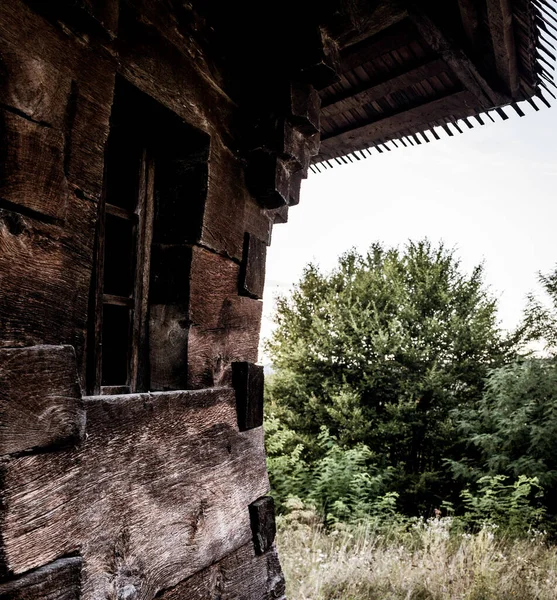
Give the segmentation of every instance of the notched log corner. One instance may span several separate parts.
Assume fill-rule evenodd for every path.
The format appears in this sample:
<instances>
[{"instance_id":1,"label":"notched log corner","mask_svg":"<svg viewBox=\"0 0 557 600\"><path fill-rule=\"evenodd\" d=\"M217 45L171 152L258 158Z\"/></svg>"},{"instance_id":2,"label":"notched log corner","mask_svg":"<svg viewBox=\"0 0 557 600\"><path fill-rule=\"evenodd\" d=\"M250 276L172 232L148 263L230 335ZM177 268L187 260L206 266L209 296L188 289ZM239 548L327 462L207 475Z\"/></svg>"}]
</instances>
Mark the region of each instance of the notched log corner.
<instances>
[{"instance_id":1,"label":"notched log corner","mask_svg":"<svg viewBox=\"0 0 557 600\"><path fill-rule=\"evenodd\" d=\"M232 364L232 373L233 385L236 395L236 405L238 421L238 426L241 432L258 427L263 426L264 371L262 366L246 362L238 362Z\"/></svg>"},{"instance_id":2,"label":"notched log corner","mask_svg":"<svg viewBox=\"0 0 557 600\"><path fill-rule=\"evenodd\" d=\"M245 233L244 248L240 273L240 293L259 300L263 297L265 277L265 272L267 244L250 233Z\"/></svg>"},{"instance_id":3,"label":"notched log corner","mask_svg":"<svg viewBox=\"0 0 557 600\"><path fill-rule=\"evenodd\" d=\"M264 208L271 209L278 208L287 204L289 195L289 185L290 173L287 165L285 161L273 154L258 151L253 153L250 157L246 173L246 179L248 186L260 205Z\"/></svg>"},{"instance_id":4,"label":"notched log corner","mask_svg":"<svg viewBox=\"0 0 557 600\"><path fill-rule=\"evenodd\" d=\"M0 584L0 600L78 600L80 592L82 561L81 557L73 557L60 559L14 579Z\"/></svg>"},{"instance_id":5,"label":"notched log corner","mask_svg":"<svg viewBox=\"0 0 557 600\"><path fill-rule=\"evenodd\" d=\"M0 350L0 455L9 454L39 448L63 446L78 442L83 436L85 425L85 414L82 403L74 349L70 346L33 346L35 347L4 349Z\"/></svg>"},{"instance_id":6,"label":"notched log corner","mask_svg":"<svg viewBox=\"0 0 557 600\"><path fill-rule=\"evenodd\" d=\"M249 506L250 520L253 536L253 541L256 553L258 555L267 552L273 545L276 533L275 512L274 502L273 498L268 495L257 500Z\"/></svg>"}]
</instances>

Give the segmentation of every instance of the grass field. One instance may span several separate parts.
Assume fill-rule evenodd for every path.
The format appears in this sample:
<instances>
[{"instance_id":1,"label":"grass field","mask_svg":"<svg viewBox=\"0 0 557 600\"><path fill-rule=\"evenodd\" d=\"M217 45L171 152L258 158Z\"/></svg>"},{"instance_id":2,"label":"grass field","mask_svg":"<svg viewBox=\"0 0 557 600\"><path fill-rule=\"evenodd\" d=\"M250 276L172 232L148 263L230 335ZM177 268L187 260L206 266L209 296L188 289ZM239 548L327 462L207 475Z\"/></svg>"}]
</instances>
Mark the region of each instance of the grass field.
<instances>
[{"instance_id":1,"label":"grass field","mask_svg":"<svg viewBox=\"0 0 557 600\"><path fill-rule=\"evenodd\" d=\"M280 521L277 542L286 579L288 600L557 600L557 547L547 545L542 534L535 534L526 539L505 539L489 526L474 534L454 533L450 518L430 519L379 533L375 530L364 527L327 532L310 517Z\"/></svg>"}]
</instances>

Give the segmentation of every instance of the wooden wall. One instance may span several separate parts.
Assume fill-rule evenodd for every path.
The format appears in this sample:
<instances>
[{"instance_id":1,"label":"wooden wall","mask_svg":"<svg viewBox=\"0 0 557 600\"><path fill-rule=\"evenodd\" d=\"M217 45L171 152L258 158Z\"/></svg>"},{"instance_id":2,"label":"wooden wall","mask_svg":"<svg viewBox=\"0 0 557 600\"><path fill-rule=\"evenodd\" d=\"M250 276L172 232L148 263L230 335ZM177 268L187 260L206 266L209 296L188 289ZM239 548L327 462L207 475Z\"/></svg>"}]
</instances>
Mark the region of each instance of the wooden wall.
<instances>
[{"instance_id":1,"label":"wooden wall","mask_svg":"<svg viewBox=\"0 0 557 600\"><path fill-rule=\"evenodd\" d=\"M222 76L194 28L181 28L170 3L106 0L43 2L8 0L0 4L0 478L0 599L150 599L209 598L262 600L284 598L284 583L273 542L274 532L262 432L262 371L256 367L266 246L270 243L272 222L283 217L258 202L246 184L246 161L239 151L236 105L222 89ZM153 246L152 259L159 269L149 308L150 393L87 396L87 357L91 350L91 299L103 188L103 174L115 85L118 77L136 87L210 139L197 227L192 229L188 214L175 213L162 232L189 230L189 239L161 240Z\"/></svg>"}]
</instances>

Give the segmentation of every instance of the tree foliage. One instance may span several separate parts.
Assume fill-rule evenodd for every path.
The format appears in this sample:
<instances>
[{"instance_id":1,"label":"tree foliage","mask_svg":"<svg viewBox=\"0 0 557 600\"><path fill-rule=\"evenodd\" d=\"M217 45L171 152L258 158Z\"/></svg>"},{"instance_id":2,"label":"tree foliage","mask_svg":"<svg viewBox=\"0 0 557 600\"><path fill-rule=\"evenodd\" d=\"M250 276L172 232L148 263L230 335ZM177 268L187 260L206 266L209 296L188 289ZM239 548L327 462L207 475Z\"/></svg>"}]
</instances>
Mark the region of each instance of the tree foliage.
<instances>
[{"instance_id":1,"label":"tree foliage","mask_svg":"<svg viewBox=\"0 0 557 600\"><path fill-rule=\"evenodd\" d=\"M290 296L278 299L276 315L277 327L267 347L275 371L267 389L276 414L289 429L296 431L305 446L308 460L320 460L325 452L319 441L320 428L324 425L342 448L366 447L369 451L366 462L383 473L389 472L392 492L399 493L405 512L428 511L451 494L452 473L445 460L458 457L461 446L453 413L458 407L473 406L482 395L484 380L489 370L503 365L512 354L511 343L503 338L497 324L496 303L484 285L482 265L467 274L452 251L442 245L433 246L428 240L409 244L401 251L376 244L364 255L352 250L342 256L337 267L329 274L323 274L315 265L309 265Z\"/></svg>"}]
</instances>

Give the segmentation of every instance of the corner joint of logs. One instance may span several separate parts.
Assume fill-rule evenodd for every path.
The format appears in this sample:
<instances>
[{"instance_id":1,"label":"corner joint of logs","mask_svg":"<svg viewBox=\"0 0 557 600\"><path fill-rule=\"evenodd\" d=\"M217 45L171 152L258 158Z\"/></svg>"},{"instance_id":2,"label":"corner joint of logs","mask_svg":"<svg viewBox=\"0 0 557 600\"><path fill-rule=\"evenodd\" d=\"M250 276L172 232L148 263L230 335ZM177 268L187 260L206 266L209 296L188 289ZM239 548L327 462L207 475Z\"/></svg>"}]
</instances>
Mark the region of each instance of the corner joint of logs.
<instances>
[{"instance_id":1,"label":"corner joint of logs","mask_svg":"<svg viewBox=\"0 0 557 600\"><path fill-rule=\"evenodd\" d=\"M261 555L268 551L273 545L276 533L275 512L274 502L273 498L268 495L257 500L249 506L250 521L252 530L254 547L256 554Z\"/></svg>"},{"instance_id":2,"label":"corner joint of logs","mask_svg":"<svg viewBox=\"0 0 557 600\"><path fill-rule=\"evenodd\" d=\"M264 371L262 366L247 362L236 362L232 364L232 377L236 398L237 418L240 431L244 431L263 426L263 420Z\"/></svg>"}]
</instances>

